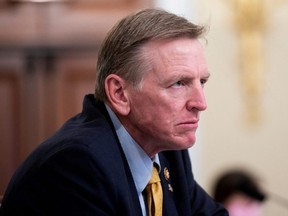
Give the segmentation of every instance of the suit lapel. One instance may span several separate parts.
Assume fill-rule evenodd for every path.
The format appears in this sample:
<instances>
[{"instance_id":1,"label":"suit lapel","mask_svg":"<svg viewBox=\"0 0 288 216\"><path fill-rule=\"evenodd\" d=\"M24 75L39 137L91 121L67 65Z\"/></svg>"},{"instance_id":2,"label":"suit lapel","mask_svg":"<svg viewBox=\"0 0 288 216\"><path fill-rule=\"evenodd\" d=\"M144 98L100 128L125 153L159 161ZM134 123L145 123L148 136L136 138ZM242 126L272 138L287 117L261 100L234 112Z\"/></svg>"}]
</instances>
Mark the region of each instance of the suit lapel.
<instances>
[{"instance_id":1,"label":"suit lapel","mask_svg":"<svg viewBox=\"0 0 288 216\"><path fill-rule=\"evenodd\" d=\"M171 169L167 159L161 152L159 155L159 157L161 165L161 170L160 175L163 192L163 215L168 216L179 216L178 211L175 200L174 187L172 179L174 173L171 173Z\"/></svg>"},{"instance_id":2,"label":"suit lapel","mask_svg":"<svg viewBox=\"0 0 288 216\"><path fill-rule=\"evenodd\" d=\"M110 127L116 141L115 146L117 146L117 150L114 154L118 154L118 149L121 156L121 160L120 160L116 163L120 164L118 165L123 164L125 170L128 187L123 185L119 185L119 187L126 187L127 192L128 204L130 212L129 211L129 216L142 215L142 211L139 200L138 195L134 181L128 163L116 132L114 128L113 124L107 111L103 102L97 101L96 106L109 123ZM127 212L124 213L128 216ZM116 157L113 158L116 159ZM121 212L118 213L121 214Z\"/></svg>"}]
</instances>

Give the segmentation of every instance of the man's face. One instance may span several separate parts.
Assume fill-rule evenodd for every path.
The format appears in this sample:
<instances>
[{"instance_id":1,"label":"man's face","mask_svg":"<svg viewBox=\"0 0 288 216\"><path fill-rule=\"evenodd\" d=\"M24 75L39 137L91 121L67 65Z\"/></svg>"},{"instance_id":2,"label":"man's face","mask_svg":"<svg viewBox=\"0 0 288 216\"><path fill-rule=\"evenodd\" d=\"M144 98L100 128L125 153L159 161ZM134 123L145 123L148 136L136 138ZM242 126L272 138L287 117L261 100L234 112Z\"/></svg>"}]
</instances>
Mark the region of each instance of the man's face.
<instances>
[{"instance_id":1,"label":"man's face","mask_svg":"<svg viewBox=\"0 0 288 216\"><path fill-rule=\"evenodd\" d=\"M127 89L128 96L130 101L130 112L128 116L128 131L137 142L146 152L149 156L153 156L157 153L164 150L172 150L185 149L191 147L195 141L195 133L198 126L199 116L200 112L206 109L206 104L203 87L209 76L202 45L196 39L181 38L183 39L160 41L148 43L146 47L144 48L152 62L152 70L147 72L142 81L140 91L130 86Z\"/></svg>"}]
</instances>

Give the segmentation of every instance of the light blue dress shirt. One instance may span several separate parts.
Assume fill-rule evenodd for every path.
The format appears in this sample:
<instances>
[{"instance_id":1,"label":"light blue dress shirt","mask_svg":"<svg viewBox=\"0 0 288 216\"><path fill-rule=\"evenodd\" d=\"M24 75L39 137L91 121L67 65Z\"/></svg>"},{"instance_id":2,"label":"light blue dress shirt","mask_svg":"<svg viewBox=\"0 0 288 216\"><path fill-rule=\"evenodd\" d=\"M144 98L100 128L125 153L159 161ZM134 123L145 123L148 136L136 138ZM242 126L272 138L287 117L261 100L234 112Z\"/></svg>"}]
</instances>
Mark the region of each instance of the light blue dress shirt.
<instances>
[{"instance_id":1,"label":"light blue dress shirt","mask_svg":"<svg viewBox=\"0 0 288 216\"><path fill-rule=\"evenodd\" d=\"M136 188L143 215L147 215L145 203L144 198L142 193L144 190L150 179L152 174L153 164L154 162L158 164L160 170L161 168L158 154L157 153L152 161L150 158L144 151L136 142L130 135L121 123L116 115L107 104L105 104L119 139L121 145L128 162L133 178Z\"/></svg>"}]
</instances>

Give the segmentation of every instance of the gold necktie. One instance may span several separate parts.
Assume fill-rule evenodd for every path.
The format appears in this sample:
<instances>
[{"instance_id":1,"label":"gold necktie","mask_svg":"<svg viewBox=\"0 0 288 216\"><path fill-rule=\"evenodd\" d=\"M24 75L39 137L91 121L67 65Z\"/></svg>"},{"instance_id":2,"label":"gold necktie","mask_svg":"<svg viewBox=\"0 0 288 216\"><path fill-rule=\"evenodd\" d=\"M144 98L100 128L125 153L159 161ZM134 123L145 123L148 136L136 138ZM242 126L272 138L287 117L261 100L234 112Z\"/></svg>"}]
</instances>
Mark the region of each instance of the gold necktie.
<instances>
[{"instance_id":1,"label":"gold necktie","mask_svg":"<svg viewBox=\"0 0 288 216\"><path fill-rule=\"evenodd\" d=\"M162 216L162 209L163 195L160 177L156 167L154 165L151 178L148 184L145 189L147 197L147 202L149 214L149 216Z\"/></svg>"}]
</instances>

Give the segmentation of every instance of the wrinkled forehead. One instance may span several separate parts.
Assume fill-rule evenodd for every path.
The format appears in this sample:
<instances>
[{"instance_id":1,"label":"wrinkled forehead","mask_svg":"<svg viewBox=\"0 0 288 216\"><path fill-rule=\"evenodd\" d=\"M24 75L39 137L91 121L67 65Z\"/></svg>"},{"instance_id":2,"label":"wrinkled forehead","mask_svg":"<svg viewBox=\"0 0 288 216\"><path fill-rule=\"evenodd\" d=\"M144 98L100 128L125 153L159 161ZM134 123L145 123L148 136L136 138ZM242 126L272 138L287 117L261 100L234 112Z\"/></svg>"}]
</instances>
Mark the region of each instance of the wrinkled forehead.
<instances>
[{"instance_id":1,"label":"wrinkled forehead","mask_svg":"<svg viewBox=\"0 0 288 216\"><path fill-rule=\"evenodd\" d=\"M200 65L206 66L206 60L203 46L198 39L184 38L178 38L176 39L170 39L158 41L152 41L147 43L143 48L143 53L146 59L150 60L154 67L155 67L157 63L160 64L164 63L171 64L176 60L180 62L189 60Z\"/></svg>"},{"instance_id":2,"label":"wrinkled forehead","mask_svg":"<svg viewBox=\"0 0 288 216\"><path fill-rule=\"evenodd\" d=\"M146 42L141 49L142 49L143 54L147 56L148 57L155 57L156 55L160 55L164 57L168 57L172 55L181 55L181 54L185 55L188 53L195 53L195 55L204 55L204 48L202 44L198 39L188 38L171 38L173 39L158 40Z\"/></svg>"}]
</instances>

